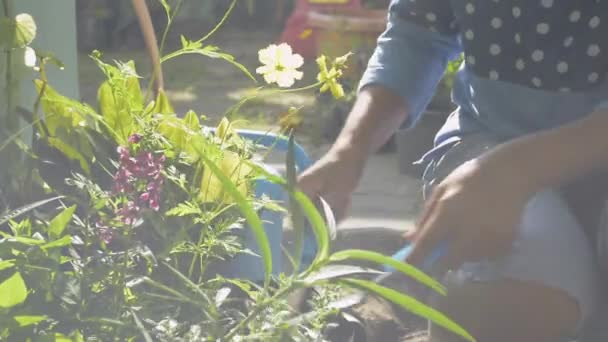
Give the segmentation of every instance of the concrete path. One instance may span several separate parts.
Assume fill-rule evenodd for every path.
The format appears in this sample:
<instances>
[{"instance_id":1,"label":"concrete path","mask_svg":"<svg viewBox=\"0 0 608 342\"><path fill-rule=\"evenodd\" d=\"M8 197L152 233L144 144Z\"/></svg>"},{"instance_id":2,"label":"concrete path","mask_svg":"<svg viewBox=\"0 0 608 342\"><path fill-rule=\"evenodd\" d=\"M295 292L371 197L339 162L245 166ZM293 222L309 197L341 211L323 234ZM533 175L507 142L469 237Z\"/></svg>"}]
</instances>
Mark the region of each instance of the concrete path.
<instances>
[{"instance_id":1,"label":"concrete path","mask_svg":"<svg viewBox=\"0 0 608 342\"><path fill-rule=\"evenodd\" d=\"M421 206L421 184L420 180L412 176L399 173L398 155L393 151L392 153L375 154L371 158L366 168L360 184L353 196L351 209L348 218L341 223L339 229L374 228L385 228L393 230L403 231L411 229ZM267 161L272 167L278 170L284 170L284 156L272 155ZM312 158L318 159L324 154L328 147L313 148L307 145L306 149Z\"/></svg>"},{"instance_id":2,"label":"concrete path","mask_svg":"<svg viewBox=\"0 0 608 342\"><path fill-rule=\"evenodd\" d=\"M411 228L421 205L421 182L413 177L399 173L398 162L398 157L396 153L374 155L368 164L359 187L354 195L349 217L341 224L340 229L383 227L403 231Z\"/></svg>"}]
</instances>

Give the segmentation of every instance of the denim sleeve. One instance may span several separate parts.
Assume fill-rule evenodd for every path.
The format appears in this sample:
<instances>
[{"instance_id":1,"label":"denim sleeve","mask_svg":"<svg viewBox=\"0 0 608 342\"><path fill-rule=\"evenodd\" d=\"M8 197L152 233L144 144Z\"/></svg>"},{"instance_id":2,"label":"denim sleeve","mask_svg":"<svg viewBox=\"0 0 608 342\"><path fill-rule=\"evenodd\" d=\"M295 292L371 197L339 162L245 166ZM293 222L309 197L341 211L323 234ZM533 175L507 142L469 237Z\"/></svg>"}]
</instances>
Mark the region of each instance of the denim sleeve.
<instances>
[{"instance_id":1,"label":"denim sleeve","mask_svg":"<svg viewBox=\"0 0 608 342\"><path fill-rule=\"evenodd\" d=\"M444 0L427 0L421 1L399 0L393 0L389 8L388 26L378 40L377 46L369 62L359 85L359 91L365 87L374 84L383 86L397 93L404 99L408 111L407 128L414 125L433 97L437 86L445 71L448 61L457 57L462 51L458 36L458 29L449 6L449 2Z\"/></svg>"}]
</instances>

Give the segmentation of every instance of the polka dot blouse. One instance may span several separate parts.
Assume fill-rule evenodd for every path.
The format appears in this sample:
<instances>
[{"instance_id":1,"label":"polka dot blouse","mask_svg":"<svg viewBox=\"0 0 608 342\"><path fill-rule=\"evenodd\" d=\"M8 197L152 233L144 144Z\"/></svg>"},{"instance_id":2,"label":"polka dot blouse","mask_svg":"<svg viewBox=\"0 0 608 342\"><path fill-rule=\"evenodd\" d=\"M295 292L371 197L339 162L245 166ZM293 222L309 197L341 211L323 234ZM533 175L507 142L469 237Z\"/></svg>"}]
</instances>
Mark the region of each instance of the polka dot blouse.
<instances>
[{"instance_id":1,"label":"polka dot blouse","mask_svg":"<svg viewBox=\"0 0 608 342\"><path fill-rule=\"evenodd\" d=\"M562 92L581 91L592 88L604 81L608 68L608 0L602 0L406 0L393 2L393 10L402 19L428 30L448 36L457 36L462 46L467 67L477 76L493 80L499 80L537 89Z\"/></svg>"}]
</instances>

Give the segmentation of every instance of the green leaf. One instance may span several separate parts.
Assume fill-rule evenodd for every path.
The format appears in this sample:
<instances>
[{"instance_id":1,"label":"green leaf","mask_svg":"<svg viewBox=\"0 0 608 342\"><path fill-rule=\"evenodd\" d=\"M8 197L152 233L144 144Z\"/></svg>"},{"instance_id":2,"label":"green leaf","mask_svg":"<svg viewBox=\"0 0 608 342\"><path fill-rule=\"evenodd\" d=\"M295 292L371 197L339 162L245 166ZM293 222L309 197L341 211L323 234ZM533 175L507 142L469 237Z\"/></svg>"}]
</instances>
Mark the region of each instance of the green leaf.
<instances>
[{"instance_id":1,"label":"green leaf","mask_svg":"<svg viewBox=\"0 0 608 342\"><path fill-rule=\"evenodd\" d=\"M197 132L201 130L200 122L197 115L194 111L190 110L186 114L183 119L184 122L186 126L187 127L194 132Z\"/></svg>"},{"instance_id":2,"label":"green leaf","mask_svg":"<svg viewBox=\"0 0 608 342\"><path fill-rule=\"evenodd\" d=\"M41 322L47 319L47 316L33 316L29 315L27 316L14 316L13 319L18 323L20 327L23 327L36 324Z\"/></svg>"},{"instance_id":3,"label":"green leaf","mask_svg":"<svg viewBox=\"0 0 608 342\"><path fill-rule=\"evenodd\" d=\"M290 196L289 203L290 214L293 228L295 232L295 256L296 264L295 273L300 271L299 267L302 256L302 252L305 229L305 219L301 207L296 202L294 198ZM297 173L295 159L295 138L293 132L289 136L288 149L286 158L287 188L289 193L293 193L295 191L297 184Z\"/></svg>"},{"instance_id":4,"label":"green leaf","mask_svg":"<svg viewBox=\"0 0 608 342\"><path fill-rule=\"evenodd\" d=\"M212 159L207 156L207 160L213 160L214 164L225 177L229 178L231 182L236 188L242 196L247 196L250 192L250 185L249 178L253 171L249 168L247 164L243 162L243 157L236 153L225 149L220 156ZM222 202L228 204L234 203L234 198L226 190L224 184L221 180L214 172L207 168L204 168L201 183L201 193L199 197L202 202Z\"/></svg>"},{"instance_id":5,"label":"green leaf","mask_svg":"<svg viewBox=\"0 0 608 342\"><path fill-rule=\"evenodd\" d=\"M223 117L218 125L215 135L220 138L221 141L224 141L228 139L231 134L233 134L233 130L231 128L231 124L227 117Z\"/></svg>"},{"instance_id":6,"label":"green leaf","mask_svg":"<svg viewBox=\"0 0 608 342\"><path fill-rule=\"evenodd\" d=\"M9 225L14 236L31 236L32 234L32 225L30 220L28 219L24 219L26 220L21 220L20 222L10 221Z\"/></svg>"},{"instance_id":7,"label":"green leaf","mask_svg":"<svg viewBox=\"0 0 608 342\"><path fill-rule=\"evenodd\" d=\"M186 123L183 119L171 114L168 114L160 116L161 120L158 126L158 130L174 147L180 151L189 151L189 142L198 130L194 131L190 130Z\"/></svg>"},{"instance_id":8,"label":"green leaf","mask_svg":"<svg viewBox=\"0 0 608 342\"><path fill-rule=\"evenodd\" d=\"M97 114L91 108L77 101L62 95L48 84L40 80L34 80L38 94L44 89L41 99L41 103L45 118L45 123L49 132L52 136L56 136L61 128L70 133L74 128L87 126L87 122L85 116Z\"/></svg>"},{"instance_id":9,"label":"green leaf","mask_svg":"<svg viewBox=\"0 0 608 342\"><path fill-rule=\"evenodd\" d=\"M413 266L376 252L371 251L351 249L352 250L344 250L335 253L329 257L329 262L340 262L348 260L360 260L369 261L381 265L388 265L405 274L411 277L417 281L431 288L442 295L446 295L445 287L431 277L427 275Z\"/></svg>"},{"instance_id":10,"label":"green leaf","mask_svg":"<svg viewBox=\"0 0 608 342\"><path fill-rule=\"evenodd\" d=\"M22 48L28 46L36 37L37 26L32 16L25 13L17 15L15 18L3 18L0 24L0 46L6 46L9 48Z\"/></svg>"},{"instance_id":11,"label":"green leaf","mask_svg":"<svg viewBox=\"0 0 608 342\"><path fill-rule=\"evenodd\" d=\"M70 221L71 221L74 214L77 206L75 205L65 209L59 214L54 218L51 221L48 227L48 231L51 238L56 238L60 237Z\"/></svg>"},{"instance_id":12,"label":"green leaf","mask_svg":"<svg viewBox=\"0 0 608 342\"><path fill-rule=\"evenodd\" d=\"M46 250L54 248L58 248L68 246L72 244L72 240L71 236L67 235L60 239L52 241L41 246L41 248Z\"/></svg>"},{"instance_id":13,"label":"green leaf","mask_svg":"<svg viewBox=\"0 0 608 342\"><path fill-rule=\"evenodd\" d=\"M180 217L192 215L202 215L202 212L200 208L196 203L189 202L185 202L179 204L165 213L166 216L176 216Z\"/></svg>"},{"instance_id":14,"label":"green leaf","mask_svg":"<svg viewBox=\"0 0 608 342\"><path fill-rule=\"evenodd\" d=\"M216 164L203 153L201 153L200 157L207 167L223 185L224 189L232 198L234 200L245 217L247 222L253 233L259 247L265 270L265 277L267 284L272 273L272 254L269 242L262 221L246 198L232 181L222 171Z\"/></svg>"},{"instance_id":15,"label":"green leaf","mask_svg":"<svg viewBox=\"0 0 608 342\"><path fill-rule=\"evenodd\" d=\"M14 266L15 259L10 259L8 260L1 260L0 263L0 271L10 268Z\"/></svg>"},{"instance_id":16,"label":"green leaf","mask_svg":"<svg viewBox=\"0 0 608 342\"><path fill-rule=\"evenodd\" d=\"M32 43L36 36L37 27L33 17L26 13L21 13L23 14L18 14L15 18L16 25L15 30L15 44L19 47L23 47L28 45Z\"/></svg>"},{"instance_id":17,"label":"green leaf","mask_svg":"<svg viewBox=\"0 0 608 342\"><path fill-rule=\"evenodd\" d=\"M303 281L308 284L312 284L316 282L339 278L347 276L358 275L376 275L383 274L383 272L369 268L362 267L349 265L328 265L323 267L319 270L306 277Z\"/></svg>"},{"instance_id":18,"label":"green leaf","mask_svg":"<svg viewBox=\"0 0 608 342\"><path fill-rule=\"evenodd\" d=\"M121 144L125 143L132 132L134 125L134 121L128 110L128 105L124 96L115 97L112 87L108 81L104 81L98 90L97 97L100 111L105 121L112 131L117 132Z\"/></svg>"},{"instance_id":19,"label":"green leaf","mask_svg":"<svg viewBox=\"0 0 608 342\"><path fill-rule=\"evenodd\" d=\"M54 342L73 342L73 340L71 338L64 335L60 333L55 333L54 340Z\"/></svg>"},{"instance_id":20,"label":"green leaf","mask_svg":"<svg viewBox=\"0 0 608 342\"><path fill-rule=\"evenodd\" d=\"M171 19L171 8L167 1L165 0L157 0L160 2L164 9L168 20L170 21Z\"/></svg>"},{"instance_id":21,"label":"green leaf","mask_svg":"<svg viewBox=\"0 0 608 342\"><path fill-rule=\"evenodd\" d=\"M430 307L407 295L395 290L382 286L370 281L355 279L345 279L340 281L341 283L366 290L374 293L392 302L417 315L427 319L444 328L464 338L469 341L477 341L470 334L456 323L440 312Z\"/></svg>"},{"instance_id":22,"label":"green leaf","mask_svg":"<svg viewBox=\"0 0 608 342\"><path fill-rule=\"evenodd\" d=\"M16 242L30 246L38 246L42 245L47 241L42 240L24 237L16 236L18 237L11 237L6 240L8 241L12 241Z\"/></svg>"},{"instance_id":23,"label":"green leaf","mask_svg":"<svg viewBox=\"0 0 608 342\"><path fill-rule=\"evenodd\" d=\"M304 213L310 221L316 239L318 250L315 262L324 261L329 257L330 249L329 243L330 239L329 230L324 220L315 206L309 198L303 193L299 191L289 194L299 203Z\"/></svg>"},{"instance_id":24,"label":"green leaf","mask_svg":"<svg viewBox=\"0 0 608 342\"><path fill-rule=\"evenodd\" d=\"M46 199L35 202L32 203L19 208L12 211L7 214L0 217L0 226L1 226L13 219L14 219L30 211L49 203L63 198L65 196L58 196Z\"/></svg>"},{"instance_id":25,"label":"green leaf","mask_svg":"<svg viewBox=\"0 0 608 342\"><path fill-rule=\"evenodd\" d=\"M90 174L90 165L82 154L74 147L59 138L53 137L47 137L48 144L61 152L68 158L71 160L79 161L78 162L83 171L88 175Z\"/></svg>"},{"instance_id":26,"label":"green leaf","mask_svg":"<svg viewBox=\"0 0 608 342\"><path fill-rule=\"evenodd\" d=\"M175 111L170 103L170 102L165 92L161 89L158 94L155 103L155 105L152 111L153 114L175 114Z\"/></svg>"},{"instance_id":27,"label":"green leaf","mask_svg":"<svg viewBox=\"0 0 608 342\"><path fill-rule=\"evenodd\" d=\"M0 284L0 308L11 308L22 303L26 300L27 296L27 288L25 283L20 273L17 272Z\"/></svg>"},{"instance_id":28,"label":"green leaf","mask_svg":"<svg viewBox=\"0 0 608 342\"><path fill-rule=\"evenodd\" d=\"M131 109L136 112L143 112L144 108L144 97L142 92L140 83L138 78L134 77L129 77L126 81L126 86L129 97L129 100L131 105Z\"/></svg>"},{"instance_id":29,"label":"green leaf","mask_svg":"<svg viewBox=\"0 0 608 342\"><path fill-rule=\"evenodd\" d=\"M72 338L72 341L70 342L85 342L85 340L82 334L78 329L71 334Z\"/></svg>"}]
</instances>

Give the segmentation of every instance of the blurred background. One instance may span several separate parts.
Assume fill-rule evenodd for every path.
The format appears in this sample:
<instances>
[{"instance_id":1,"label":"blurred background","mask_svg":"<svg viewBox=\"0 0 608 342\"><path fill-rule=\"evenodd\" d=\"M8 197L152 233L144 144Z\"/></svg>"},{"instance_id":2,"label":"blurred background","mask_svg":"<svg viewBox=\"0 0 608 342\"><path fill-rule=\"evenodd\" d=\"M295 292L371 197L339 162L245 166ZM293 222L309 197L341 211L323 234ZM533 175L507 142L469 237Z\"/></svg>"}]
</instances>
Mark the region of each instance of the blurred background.
<instances>
[{"instance_id":1,"label":"blurred background","mask_svg":"<svg viewBox=\"0 0 608 342\"><path fill-rule=\"evenodd\" d=\"M233 56L252 71L258 66L257 51L271 43L286 42L305 58L305 79L295 85L306 85L315 81L317 70L314 60L320 54L337 57L349 52L354 52L348 74L343 81L349 96L343 101L335 101L328 95L311 92L287 94L254 101L238 113L238 119L249 128L272 129L289 107L303 107L303 121L299 136L310 148L326 146L336 137L352 104L357 83L373 50L377 37L384 30L389 0L239 0L227 22L208 43L219 47ZM147 77L150 73L150 67L138 23L129 1L105 0L76 0L81 98L88 102L94 103L97 88L102 76L87 56L94 48L103 51L107 59L135 60L140 74ZM225 110L252 91L257 86L237 69L225 62L200 56L186 56L164 63L167 93L179 113L192 109L208 116L212 123L222 117ZM429 109L430 115L426 115L416 130L388 143L382 152L393 152L400 146L400 172L418 174L420 170L410 164L432 144L432 135L451 110L449 88L453 72L449 72ZM180 11L169 33L165 53L178 49L181 34L192 40L200 38L217 24L231 3L227 0L182 0ZM167 23L165 12L158 1L148 1L157 34L160 38ZM178 1L168 1L174 8Z\"/></svg>"}]
</instances>

